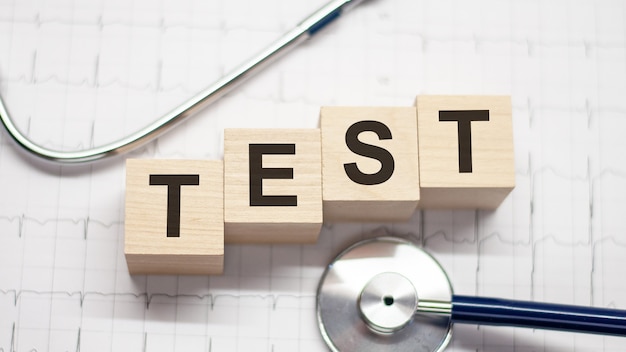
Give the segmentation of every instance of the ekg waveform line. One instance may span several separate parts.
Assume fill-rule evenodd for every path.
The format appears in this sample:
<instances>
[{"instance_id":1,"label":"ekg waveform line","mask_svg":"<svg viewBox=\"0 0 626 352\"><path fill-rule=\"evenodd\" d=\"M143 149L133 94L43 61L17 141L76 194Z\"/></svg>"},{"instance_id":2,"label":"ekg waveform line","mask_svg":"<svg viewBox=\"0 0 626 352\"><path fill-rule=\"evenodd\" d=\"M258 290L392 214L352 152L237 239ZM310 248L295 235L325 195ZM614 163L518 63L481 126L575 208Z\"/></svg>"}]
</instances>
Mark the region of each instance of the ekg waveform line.
<instances>
[{"instance_id":1,"label":"ekg waveform line","mask_svg":"<svg viewBox=\"0 0 626 352\"><path fill-rule=\"evenodd\" d=\"M306 296L308 295L218 295L221 297L225 297L238 299L255 298L265 300L269 299L274 302L282 297L302 299L315 299L314 295ZM13 322L11 331L10 346L11 346L7 351L17 351L16 344L17 344L16 331L17 322ZM76 350L80 351L82 332L87 330L81 325L76 328ZM142 334L143 340L143 346L142 351L148 351L148 338L151 334L145 330ZM168 295L162 294L160 296L172 299L181 298L189 298L191 295ZM618 309L620 308L614 302L610 302L606 305L602 306L603 308ZM211 349L212 341L211 343L212 336L203 334L209 341L207 342L209 352ZM272 311L276 310L275 302L271 306ZM271 340L276 340L276 338L268 338L268 343L271 344ZM0 347L0 352L5 351L4 347ZM70 331L72 328L66 329L63 331ZM274 346L269 346L270 350L272 350ZM206 305L212 308L214 307L209 304ZM148 310L149 306L146 306L146 310ZM161 331L159 335L164 334ZM37 351L34 347L32 350ZM480 329L477 325L476 329ZM45 295L47 293L40 293ZM114 294L118 296L121 294Z\"/></svg>"},{"instance_id":2,"label":"ekg waveform line","mask_svg":"<svg viewBox=\"0 0 626 352\"><path fill-rule=\"evenodd\" d=\"M531 249L529 279L531 291L531 299L533 299L536 285L537 253L542 244L550 242L561 247L570 248L582 247L591 249L591 269L588 274L591 285L591 303L594 302L594 282L596 273L597 253L599 247L608 242L613 246L626 248L626 243L615 236L602 236L596 240L591 239L566 241L557 235L549 234L536 238L530 236L526 239L512 239L504 237L500 232L495 231L481 236L481 220L480 211L475 211L474 228L473 237L458 238L453 234L444 230L437 230L427 234L416 234L410 233L400 234L401 237L412 238L414 242L421 243L426 249L432 239L441 238L450 243L469 245L476 245L476 272L479 273L482 267L481 260L484 255L484 246L488 243L495 241L500 244L511 247L523 247ZM199 295L133 292L65 291L48 291L5 289L0 291L4 295L13 295L15 305L22 295L27 294L73 297L78 297L81 307L86 297L92 296L109 297L107 296L122 297L127 296L137 298L144 298L147 309L154 297L169 298L196 298L202 301L208 301L212 309L218 299L227 297L236 298L246 297L253 298L270 299L274 308L278 299L287 297L296 298L311 296L287 295L239 295L206 293ZM59 219L76 225L85 223L83 221L72 219ZM55 222L51 219L42 221L34 220L39 224ZM379 230L384 230L388 235L392 234L391 230L383 226ZM482 283L477 278L476 284L476 291ZM22 217L12 217L13 221ZM325 228L332 229L332 225ZM105 224L106 227L112 224Z\"/></svg>"},{"instance_id":3,"label":"ekg waveform line","mask_svg":"<svg viewBox=\"0 0 626 352\"><path fill-rule=\"evenodd\" d=\"M72 27L86 27L88 26L97 28L101 31L107 27L115 27L119 26L131 28L154 29L160 32L165 32L172 29L176 29L180 28L189 30L212 31L217 31L225 33L233 31L255 31L269 33L275 33L283 27L278 24L268 26L272 28L259 26L253 27L249 25L233 25L223 21L219 21L214 24L189 24L188 22L172 21L168 21L165 17L161 17L157 20L143 22L136 20L131 21L117 20L108 21L103 14L97 16L92 20L82 20L49 17L42 20L40 13L36 13L35 15L29 18L14 18L0 17L0 23L30 24L41 30L48 25L58 25Z\"/></svg>"},{"instance_id":4,"label":"ekg waveform line","mask_svg":"<svg viewBox=\"0 0 626 352\"><path fill-rule=\"evenodd\" d=\"M569 241L563 241L560 236L548 234L532 240L530 236L525 240L519 240L506 238L500 232L492 232L483 236L478 236L479 230L475 231L473 237L469 238L457 238L455 235L443 230L437 230L423 237L424 248L428 248L428 242L436 238L443 238L446 242L458 244L471 245L476 245L476 271L477 275L481 271L482 267L481 263L484 256L484 250L485 245L494 240L498 243L512 247L523 247L531 249L530 262L531 265L529 274L530 300L535 300L536 278L538 263L537 253L540 246L545 243L550 241L561 247L568 248L589 248L591 253L591 269L588 275L591 283L590 304L594 304L594 287L593 282L597 273L595 269L598 255L597 248L606 242L611 242L613 246L621 247L626 249L626 242L622 242L615 236L604 236L599 239L592 242L579 240ZM483 283L477 279L475 283L475 294L479 294L479 288ZM480 225L477 219L474 225L477 229Z\"/></svg>"},{"instance_id":5,"label":"ekg waveform line","mask_svg":"<svg viewBox=\"0 0 626 352\"><path fill-rule=\"evenodd\" d=\"M86 62L91 66L90 75L75 79L64 78L62 74L50 74L43 76L37 76L36 72L38 68L38 49L34 48L30 56L29 72L25 72L18 74L2 76L2 81L9 83L32 84L55 83L66 86L99 88L114 87L134 91L145 91L164 92L181 91L185 93L195 93L198 89L192 88L183 81L164 86L162 83L163 71L163 63L164 59L161 57L155 57L154 64L153 80L141 82L133 82L118 77L104 80L101 77L101 67L102 63L101 56L101 52L95 53L90 62ZM212 72L222 77L226 72L221 61L217 60L214 63ZM590 99L586 97L586 103L582 108L576 106L576 110L580 110L587 111L592 108L590 103ZM379 81L388 82L392 79L389 77L379 77ZM624 112L622 107L618 112ZM241 57L242 62L246 57ZM530 112L531 105L528 103ZM560 106L555 108L561 110ZM212 82L206 82L207 85Z\"/></svg>"},{"instance_id":6,"label":"ekg waveform line","mask_svg":"<svg viewBox=\"0 0 626 352\"><path fill-rule=\"evenodd\" d=\"M514 112L528 113L529 127L533 128L538 118L536 117L542 113L552 113L556 112L569 114L569 116L577 117L580 116L586 117L587 121L587 129L591 130L593 121L598 118L599 115L606 114L626 115L626 106L608 105L593 105L589 97L585 97L584 100L582 98L568 106L564 106L545 104L535 104L531 98L526 98L526 104L524 105L513 104L512 108Z\"/></svg>"},{"instance_id":7,"label":"ekg waveform line","mask_svg":"<svg viewBox=\"0 0 626 352\"><path fill-rule=\"evenodd\" d=\"M72 87L84 87L96 89L114 87L123 90L129 90L137 92L146 92L151 91L157 93L169 93L179 91L186 93L195 93L200 89L195 88L193 89L181 82L172 84L168 86L162 86L163 66L163 60L158 58L155 71L155 80L137 83L132 83L128 80L124 80L120 78L116 78L105 80L100 79L100 53L94 57L91 77L87 77L72 79L62 77L58 74L52 74L44 76L36 76L38 51L34 50L31 56L30 74L22 74L11 77L4 77L2 80L12 84L23 84L34 85L55 83L63 86ZM226 74L225 69L221 68L215 72L222 76ZM212 82L206 82L207 85Z\"/></svg>"},{"instance_id":8,"label":"ekg waveform line","mask_svg":"<svg viewBox=\"0 0 626 352\"><path fill-rule=\"evenodd\" d=\"M536 55L536 48L566 48L570 50L577 50L581 49L585 57L590 58L594 49L622 49L626 47L626 41L612 40L602 40L580 39L569 40L557 39L552 40L533 38L526 36L518 36L514 35L508 36L497 35L473 34L469 35L461 33L454 36L432 34L421 31L401 29L387 32L381 32L390 35L409 35L418 38L422 43L422 50L427 52L429 43L472 43L475 51L479 53L486 44L509 44L517 46L526 47L527 56L531 57Z\"/></svg>"},{"instance_id":9,"label":"ekg waveform line","mask_svg":"<svg viewBox=\"0 0 626 352\"><path fill-rule=\"evenodd\" d=\"M612 106L604 106L590 107L589 99L585 99L585 103L574 106L554 106L538 105L532 104L530 98L526 106L513 105L513 110L518 111L528 111L529 121L531 125L536 122L536 115L538 111L554 111L567 112L575 116L583 116L587 118L587 127L588 131L592 131L592 121L594 116L607 113L614 113L620 115L626 115L626 107ZM85 141L77 143L73 145L60 144L53 140L37 141L40 145L60 150L81 150L95 145L95 128L97 121L91 120L88 130L90 134ZM284 102L305 102L307 105L316 106L320 104L313 101L304 101L304 98L292 98ZM263 101L269 100L273 101L278 98L265 96L261 97L252 97L245 93L248 99ZM146 155L151 156L159 155L158 143L151 147L149 146L145 149L153 149ZM28 137L34 119L28 115L26 126L25 133ZM184 151L173 151L171 155L176 156L185 157ZM620 175L625 172L621 170L610 170L610 172ZM19 120L21 117L15 116L14 118ZM551 168L547 165L546 168Z\"/></svg>"},{"instance_id":10,"label":"ekg waveform line","mask_svg":"<svg viewBox=\"0 0 626 352\"><path fill-rule=\"evenodd\" d=\"M0 294L13 298L14 306L17 306L22 298L28 296L38 296L50 298L77 298L81 309L88 298L111 298L115 299L126 298L142 299L144 302L146 310L149 310L153 300L162 298L175 301L180 298L195 299L201 303L206 302L208 307L214 309L218 301L226 299L256 299L269 302L273 310L276 310L279 301L287 299L315 299L315 294L242 294L220 293L189 294L181 293L180 294L136 292L110 292L88 291L42 291L34 290L0 289Z\"/></svg>"},{"instance_id":11,"label":"ekg waveform line","mask_svg":"<svg viewBox=\"0 0 626 352\"><path fill-rule=\"evenodd\" d=\"M391 31L380 30L380 34L389 36L396 35L409 35L417 38L424 43L432 42L455 43L474 43L475 48L479 48L485 44L513 44L519 46L526 46L528 55L534 55L534 49L540 47L582 49L585 56L590 56L594 48L607 49L622 49L626 47L626 42L617 40L598 40L586 39L562 40L556 39L552 40L533 38L526 36L509 36L481 34L464 35L462 32L454 36L432 34L421 31L402 29L395 29ZM143 22L135 20L131 21L115 20L107 21L102 14L95 16L93 20L68 20L64 18L56 18L52 17L41 19L41 14L37 13L29 18L14 18L0 17L0 23L30 24L41 30L47 25L78 26L83 27L88 26L95 27L102 31L105 27L121 26L131 28L155 29L159 32L165 32L174 28L190 30L219 31L225 33L232 31L257 31L269 33L275 33L279 30L284 30L285 25L281 23L267 27L256 27L236 25L231 25L224 21L220 21L215 24L190 24L186 22L171 22L162 17L157 20Z\"/></svg>"},{"instance_id":12,"label":"ekg waveform line","mask_svg":"<svg viewBox=\"0 0 626 352\"><path fill-rule=\"evenodd\" d=\"M166 87L162 86L161 81L163 67L162 60L158 59L154 74L156 80L139 83L131 83L130 81L119 78L104 80L100 79L100 64L101 62L99 54L94 57L91 77L87 77L72 79L64 78L57 74L52 74L45 76L37 76L35 73L37 69L37 60L38 52L35 50L32 54L30 69L30 74L22 74L11 77L4 77L2 80L12 84L28 84L33 85L54 83L65 86L72 87L103 88L114 87L123 90L129 90L137 92L145 92L149 91L158 92L173 92L178 90L186 93L197 92L183 83L177 83ZM223 69L219 71L222 76L225 73Z\"/></svg>"},{"instance_id":13,"label":"ekg waveform line","mask_svg":"<svg viewBox=\"0 0 626 352\"><path fill-rule=\"evenodd\" d=\"M561 41L557 40L549 41L533 39L526 37L498 37L479 35L446 37L418 32L409 32L395 31L387 35L408 34L413 36L423 43L422 50L426 54L429 42L450 43L472 43L477 50L485 44L491 43L502 44L523 45L528 47L527 53L529 57L533 56L534 47L561 47L573 50L581 47L584 58L590 58L594 48L605 49L624 49L626 45L625 41L609 41L575 40ZM3 79L12 82L43 83L53 81L64 85L102 87L118 84L120 88L142 90L168 91L180 89L185 92L194 91L181 82L167 87L161 87L158 78L162 76L162 58L157 59L157 70L154 75L157 79L157 83L148 82L132 84L118 78L103 82L99 81L100 52L93 59L93 75L81 79L69 80L63 78L58 74L37 78L34 74L37 63L37 49L32 53L31 75L23 74ZM0 23L12 23L33 24L39 29L48 24L59 24L69 26L82 26L89 25L97 27L101 31L108 26L126 26L130 28L145 26L155 29L162 33L174 27L178 27L190 30L211 30L225 32L236 30L250 30L250 27L228 27L225 23L215 26L190 25L186 23L169 24L162 18L154 24L145 24L121 21L103 22L101 14L94 22L69 22L64 19L52 19L41 20L39 13L31 19L14 20L7 18L0 18ZM276 31L266 31L271 34ZM260 29L252 29L256 32Z\"/></svg>"},{"instance_id":14,"label":"ekg waveform line","mask_svg":"<svg viewBox=\"0 0 626 352\"><path fill-rule=\"evenodd\" d=\"M95 136L96 121L90 121L89 136L86 143L81 142L71 145L57 143L51 140L46 140L42 142L36 141L39 145L57 150L72 151L84 150L84 149L96 147ZM188 155L183 151L178 151L176 150L164 152L160 146L161 145L158 138L143 146L136 151L129 152L134 156L155 157L160 156L167 157L185 158ZM24 134L29 137L32 119L29 116ZM14 142L8 138L4 138L5 136L0 135L0 143L7 144ZM208 157L208 152L204 154Z\"/></svg>"},{"instance_id":15,"label":"ekg waveform line","mask_svg":"<svg viewBox=\"0 0 626 352\"><path fill-rule=\"evenodd\" d=\"M93 78L64 79L55 74L39 77L32 74L28 76L24 74L14 77L6 77L1 80L14 84L28 84L33 85L49 83L54 83L63 86L95 88L93 89L115 87L121 90L132 90L138 92L170 93L175 92L181 92L187 94L197 93L201 88L191 87L187 84L181 82L163 86L161 80L163 67L162 60L158 61L154 74L156 80L135 83L117 78L102 81L98 78L99 64L99 57L94 58ZM585 116L590 130L592 122L598 115L609 114L626 115L626 106L614 105L594 105L589 97L580 98L570 105L556 105L541 103L534 103L532 98L528 97L525 104L513 104L512 108L514 112L527 113L530 125L532 128L539 114L552 112L567 113L573 116ZM245 97L255 100L268 100L286 103L302 102L313 106L319 103L303 96L286 98L283 93L274 94L270 91L266 91L262 96L247 92L240 93ZM224 75L226 70L220 69L217 77ZM391 79L388 77L378 77L382 79ZM33 64L32 71L37 68ZM212 83L207 80L206 85Z\"/></svg>"},{"instance_id":16,"label":"ekg waveform line","mask_svg":"<svg viewBox=\"0 0 626 352\"><path fill-rule=\"evenodd\" d=\"M530 190L531 188L529 206L532 225L532 218L535 214L535 194L537 193L535 180L545 174L550 174L567 181L576 181L587 182L589 191L588 197L589 201L588 207L589 211L589 217L592 218L595 213L594 207L595 191L603 178L610 175L616 177L626 179L626 172L621 170L606 168L601 170L596 175L592 176L590 167L588 166L585 174L571 176L562 173L558 170L550 166L546 166L533 170L531 159L529 157L529 168L522 172L518 172L518 175L529 176ZM11 216L6 215L0 216L0 222L17 223L18 227L16 232L18 237L24 236L24 228L28 223L43 226L55 222L68 223L82 227L83 238L87 239L90 224L94 224L104 228L109 228L122 225L124 221L105 221L93 218L89 216L82 218L75 218L41 219L23 214L19 215ZM446 236L444 232L435 232L428 235L422 235L421 242L425 243L433 238L443 234L446 240L451 241L456 241L452 237ZM529 232L532 238L533 226L529 226ZM591 243L592 236L590 235L586 243ZM476 215L476 222L480 221L480 217ZM461 242L468 242L464 238ZM587 166L590 162L589 157L588 159ZM158 142L154 144L158 147Z\"/></svg>"},{"instance_id":17,"label":"ekg waveform line","mask_svg":"<svg viewBox=\"0 0 626 352\"><path fill-rule=\"evenodd\" d=\"M14 322L12 326L10 344L8 350L0 346L0 352L17 352L18 350L16 346L16 328L15 330L16 323ZM81 339L82 327L78 327L76 335L76 346L73 350L77 352L80 352L81 346ZM148 347L148 332L143 332L143 338L141 351L146 352ZM212 352L212 337L208 336L208 343L207 352ZM27 351L32 352L39 352L38 348L32 348ZM273 351L273 345L272 348Z\"/></svg>"},{"instance_id":18,"label":"ekg waveform line","mask_svg":"<svg viewBox=\"0 0 626 352\"><path fill-rule=\"evenodd\" d=\"M0 352L12 352L17 351L15 347L15 338L16 324L17 323L13 322L11 330L11 336L10 340L9 345L10 346L8 350L5 350L4 347L0 346Z\"/></svg>"},{"instance_id":19,"label":"ekg waveform line","mask_svg":"<svg viewBox=\"0 0 626 352\"><path fill-rule=\"evenodd\" d=\"M569 176L560 172L556 169L550 166L546 166L533 170L531 162L530 167L524 172L518 172L518 175L530 176L529 182L531 186L529 209L532 218L535 214L535 194L537 193L535 180L545 174L550 174L567 181L584 181L589 183L588 205L589 211L589 216L592 218L595 212L594 208L595 190L604 177L610 175L615 177L622 178L626 181L626 172L621 170L606 168L602 170L593 177L590 173L590 168L587 168L586 174ZM18 237L23 237L25 225L32 224L43 226L56 222L67 223L82 227L83 238L87 239L90 224L94 224L107 229L115 226L119 226L123 225L123 221L106 221L93 218L89 216L82 218L57 218L41 219L24 214L11 216L4 215L0 217L0 222L17 223L18 227L16 233ZM425 244L430 240L438 236L442 236L448 241L458 243L454 236L445 234L445 231L436 231L427 235L421 232L420 241ZM459 243L476 243L475 238L474 240L462 239ZM479 212L474 212L477 225L480 220ZM589 244L593 236L589 236L589 239L582 244ZM532 235L533 226L529 226L529 231ZM424 210L419 211L423 220Z\"/></svg>"},{"instance_id":20,"label":"ekg waveform line","mask_svg":"<svg viewBox=\"0 0 626 352\"><path fill-rule=\"evenodd\" d=\"M33 224L43 226L53 223L67 223L79 226L82 228L83 239L87 241L90 225L97 225L108 230L114 227L123 225L123 221L104 221L92 218L88 216L84 218L57 218L39 219L22 214L18 216L8 216L4 215L0 216L0 222L17 223L18 226L17 231L17 236L21 239L24 235L24 229L27 224Z\"/></svg>"},{"instance_id":21,"label":"ekg waveform line","mask_svg":"<svg viewBox=\"0 0 626 352\"><path fill-rule=\"evenodd\" d=\"M145 352L149 351L149 342L151 342L149 337L155 335L164 335L161 333L156 333L152 334L148 332L142 332L141 335L141 345L139 351ZM76 330L76 336L75 347L68 349L66 347L65 351L69 351L71 350L77 352L81 352L82 334L84 329L79 326ZM16 339L15 332L14 328L11 337L11 344L8 350L1 346L0 347L0 352L17 352L18 350L14 341ZM206 340L206 349L203 350L208 352L212 352L215 350L213 348L214 340L213 336L203 336ZM281 340L275 338L273 339L268 339L268 348L269 352L274 352L276 347L276 343L271 341L276 340ZM26 351L31 352L39 352L38 348L31 348Z\"/></svg>"}]
</instances>

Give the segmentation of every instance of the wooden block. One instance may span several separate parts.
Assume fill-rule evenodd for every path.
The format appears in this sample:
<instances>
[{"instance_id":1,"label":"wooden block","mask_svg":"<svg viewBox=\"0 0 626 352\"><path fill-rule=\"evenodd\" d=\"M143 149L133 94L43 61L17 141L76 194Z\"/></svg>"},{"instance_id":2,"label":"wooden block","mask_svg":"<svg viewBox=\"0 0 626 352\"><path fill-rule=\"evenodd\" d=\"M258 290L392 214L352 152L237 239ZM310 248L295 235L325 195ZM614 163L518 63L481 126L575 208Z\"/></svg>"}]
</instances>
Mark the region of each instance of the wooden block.
<instances>
[{"instance_id":1,"label":"wooden block","mask_svg":"<svg viewBox=\"0 0 626 352\"><path fill-rule=\"evenodd\" d=\"M497 207L507 196L515 185L511 99L507 96L418 96L416 100L418 118L421 198L420 208L471 208L492 209Z\"/></svg>"},{"instance_id":2,"label":"wooden block","mask_svg":"<svg viewBox=\"0 0 626 352\"><path fill-rule=\"evenodd\" d=\"M225 196L225 239L227 243L314 243L318 238L322 223L320 131L316 129L226 129L224 134Z\"/></svg>"},{"instance_id":3,"label":"wooden block","mask_svg":"<svg viewBox=\"0 0 626 352\"><path fill-rule=\"evenodd\" d=\"M416 109L411 107L322 107L320 119L322 138L322 161L324 221L374 221L379 222L408 220L412 215L420 198L419 181Z\"/></svg>"},{"instance_id":4,"label":"wooden block","mask_svg":"<svg viewBox=\"0 0 626 352\"><path fill-rule=\"evenodd\" d=\"M125 238L125 254L130 274L220 274L223 270L224 242L223 211L223 161L203 160L136 160L127 160Z\"/></svg>"}]
</instances>

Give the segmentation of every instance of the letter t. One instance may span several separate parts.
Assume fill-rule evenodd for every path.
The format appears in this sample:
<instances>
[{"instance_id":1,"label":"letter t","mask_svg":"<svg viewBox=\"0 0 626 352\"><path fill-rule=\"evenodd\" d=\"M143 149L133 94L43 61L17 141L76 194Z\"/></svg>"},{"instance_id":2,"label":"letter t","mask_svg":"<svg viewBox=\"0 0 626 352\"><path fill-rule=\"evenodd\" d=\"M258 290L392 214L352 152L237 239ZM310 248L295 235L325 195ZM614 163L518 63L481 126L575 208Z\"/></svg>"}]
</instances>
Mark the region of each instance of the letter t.
<instances>
[{"instance_id":1,"label":"letter t","mask_svg":"<svg viewBox=\"0 0 626 352\"><path fill-rule=\"evenodd\" d=\"M199 185L199 175L150 175L149 182L150 185L168 185L167 218L167 237L180 237L180 209L181 195L180 193L182 185Z\"/></svg>"},{"instance_id":2,"label":"letter t","mask_svg":"<svg viewBox=\"0 0 626 352\"><path fill-rule=\"evenodd\" d=\"M489 110L465 110L463 111L439 111L439 121L456 121L458 129L458 144L459 166L459 173L472 173L472 149L471 126L471 121L489 121Z\"/></svg>"}]
</instances>

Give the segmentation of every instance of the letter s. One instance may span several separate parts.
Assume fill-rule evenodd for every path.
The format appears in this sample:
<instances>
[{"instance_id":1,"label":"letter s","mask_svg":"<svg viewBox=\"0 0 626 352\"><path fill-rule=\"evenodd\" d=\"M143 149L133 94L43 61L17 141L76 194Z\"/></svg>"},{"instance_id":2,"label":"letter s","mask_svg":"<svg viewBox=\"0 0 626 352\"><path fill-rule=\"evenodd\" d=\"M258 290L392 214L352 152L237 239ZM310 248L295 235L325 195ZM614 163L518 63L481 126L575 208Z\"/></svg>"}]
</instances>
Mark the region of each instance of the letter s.
<instances>
[{"instance_id":1,"label":"letter s","mask_svg":"<svg viewBox=\"0 0 626 352\"><path fill-rule=\"evenodd\" d=\"M380 170L371 174L367 174L360 171L355 162L344 164L344 168L347 175L351 180L359 184L366 185L374 185L384 183L392 176L395 166L394 158L386 149L376 146L364 143L358 139L358 135L362 132L368 131L376 133L380 140L392 139L392 134L388 127L384 124L378 121L367 120L357 122L350 126L346 132L345 139L346 144L350 150L356 154L378 160L381 164Z\"/></svg>"}]
</instances>

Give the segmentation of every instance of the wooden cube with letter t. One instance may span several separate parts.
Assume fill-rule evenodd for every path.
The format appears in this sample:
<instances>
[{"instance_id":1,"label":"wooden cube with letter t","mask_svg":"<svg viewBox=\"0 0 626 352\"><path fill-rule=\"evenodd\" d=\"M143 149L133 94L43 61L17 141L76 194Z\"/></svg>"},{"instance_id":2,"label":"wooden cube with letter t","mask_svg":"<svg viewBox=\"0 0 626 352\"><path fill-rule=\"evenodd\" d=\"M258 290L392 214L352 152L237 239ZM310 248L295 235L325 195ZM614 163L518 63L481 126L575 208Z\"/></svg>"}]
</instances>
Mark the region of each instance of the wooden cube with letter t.
<instances>
[{"instance_id":1,"label":"wooden cube with letter t","mask_svg":"<svg viewBox=\"0 0 626 352\"><path fill-rule=\"evenodd\" d=\"M418 118L421 198L420 207L427 208L473 208L492 209L497 207L506 197L515 186L515 178L512 127L512 112L510 96L418 96L416 100Z\"/></svg>"},{"instance_id":2,"label":"wooden cube with letter t","mask_svg":"<svg viewBox=\"0 0 626 352\"><path fill-rule=\"evenodd\" d=\"M322 195L320 131L316 129L226 129L224 133L225 225L225 242L231 243L316 243L323 222L322 215Z\"/></svg>"},{"instance_id":3,"label":"wooden cube with letter t","mask_svg":"<svg viewBox=\"0 0 626 352\"><path fill-rule=\"evenodd\" d=\"M420 198L419 180L416 109L411 107L321 107L320 122L322 133L322 154L324 219L328 221L406 221L412 216Z\"/></svg>"},{"instance_id":4,"label":"wooden cube with letter t","mask_svg":"<svg viewBox=\"0 0 626 352\"><path fill-rule=\"evenodd\" d=\"M220 274L223 270L224 242L223 207L223 162L215 160L156 160L129 159L126 164L127 170L126 187L125 254L130 274Z\"/></svg>"}]
</instances>

